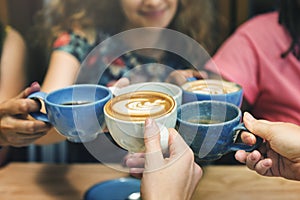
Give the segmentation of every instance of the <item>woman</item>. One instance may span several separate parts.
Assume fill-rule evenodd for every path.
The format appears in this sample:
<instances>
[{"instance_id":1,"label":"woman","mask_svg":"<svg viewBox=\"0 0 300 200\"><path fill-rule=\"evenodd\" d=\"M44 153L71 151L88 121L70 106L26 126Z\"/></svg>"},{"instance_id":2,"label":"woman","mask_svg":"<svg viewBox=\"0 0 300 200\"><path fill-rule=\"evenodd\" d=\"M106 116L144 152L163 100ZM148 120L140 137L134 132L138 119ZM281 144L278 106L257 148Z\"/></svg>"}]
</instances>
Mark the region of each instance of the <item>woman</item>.
<instances>
[{"instance_id":1,"label":"woman","mask_svg":"<svg viewBox=\"0 0 300 200\"><path fill-rule=\"evenodd\" d=\"M55 0L49 3L39 14L36 28L39 32L41 37L35 37L40 41L46 41L51 53L48 70L42 86L43 92L49 92L73 84L76 80L81 64L89 53L102 41L109 37L121 32L135 28L148 27L168 28L186 34L198 42L212 53L215 49L217 45L215 36L217 32L215 28L219 20L216 16L213 2L210 0L155 0L135 1L129 0L107 1L97 1L93 0L83 1L76 0L62 1ZM148 63L160 63L170 66L175 69L189 69L193 75L193 67L183 59L171 53L154 50L150 52L142 50L123 55L114 61L106 70L99 83L108 86L112 85L129 71L134 69L134 75L141 74L146 74L153 78L146 81L156 80L156 74L163 74L154 70L138 71L138 66ZM56 138L41 140L40 143L50 143L64 139L56 133ZM95 61L91 61L93 66L98 66L98 62L103 63L105 58Z\"/></svg>"},{"instance_id":2,"label":"woman","mask_svg":"<svg viewBox=\"0 0 300 200\"><path fill-rule=\"evenodd\" d=\"M151 0L143 1L131 1L127 0L109 1L99 1L89 0L83 3L77 0L70 1L52 1L40 12L36 28L39 32L38 41L46 41L49 48L52 52L50 62L49 69L42 87L46 91L51 91L56 88L74 83L75 75L78 71L80 65L89 53L102 41L109 37L127 30L135 28L148 27L169 28L187 35L194 39L203 46L210 53L214 52L218 43L216 26L219 22L218 18L214 17L216 12L213 2L206 0L184 0L180 1L176 0L163 0L155 1ZM188 68L187 63L169 54L168 56L154 54L154 56L141 55L134 52L129 55L125 55L113 62L112 70L108 70L101 84L107 85L111 85L128 71L137 66L149 62L161 62L170 65L176 69ZM171 62L174 57L179 61L177 66ZM55 64L64 58L64 67L62 68L60 63ZM56 77L56 84L51 82L52 77ZM56 76L56 72L62 75ZM137 61L132 63L133 59Z\"/></svg>"},{"instance_id":3,"label":"woman","mask_svg":"<svg viewBox=\"0 0 300 200\"><path fill-rule=\"evenodd\" d=\"M300 125L300 104L298 97L300 94L300 50L300 0L281 0L280 5L278 10L260 15L254 17L239 27L233 35L227 39L213 57L214 65L208 65L207 68L212 71L217 72L225 79L238 83L243 87L244 91L243 109L251 112L257 118L262 118L271 121L278 121L294 123Z\"/></svg>"}]
</instances>

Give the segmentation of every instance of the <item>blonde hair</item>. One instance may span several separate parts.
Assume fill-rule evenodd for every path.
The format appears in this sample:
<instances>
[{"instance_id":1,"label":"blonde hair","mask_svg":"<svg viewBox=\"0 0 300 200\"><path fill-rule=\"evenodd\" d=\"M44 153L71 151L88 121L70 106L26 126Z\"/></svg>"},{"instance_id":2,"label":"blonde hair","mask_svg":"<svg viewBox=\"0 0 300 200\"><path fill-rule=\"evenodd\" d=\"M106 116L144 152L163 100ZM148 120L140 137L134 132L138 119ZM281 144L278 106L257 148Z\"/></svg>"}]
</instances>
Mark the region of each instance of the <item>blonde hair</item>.
<instances>
[{"instance_id":1,"label":"blonde hair","mask_svg":"<svg viewBox=\"0 0 300 200\"><path fill-rule=\"evenodd\" d=\"M121 31L122 25L126 19L121 8L119 0L52 0L40 11L38 13L36 17L36 24L33 30L39 34L35 34L36 42L39 43L44 41L48 47L50 47L54 39L62 32L76 29L81 30L87 34L91 31L96 31L99 29L110 34L115 34ZM214 52L219 44L216 35L218 30L217 29L221 24L218 15L218 13L214 6L215 5L213 0L178 0L179 4L177 13L169 27L170 28L183 33L193 38L207 49L210 53Z\"/></svg>"}]
</instances>

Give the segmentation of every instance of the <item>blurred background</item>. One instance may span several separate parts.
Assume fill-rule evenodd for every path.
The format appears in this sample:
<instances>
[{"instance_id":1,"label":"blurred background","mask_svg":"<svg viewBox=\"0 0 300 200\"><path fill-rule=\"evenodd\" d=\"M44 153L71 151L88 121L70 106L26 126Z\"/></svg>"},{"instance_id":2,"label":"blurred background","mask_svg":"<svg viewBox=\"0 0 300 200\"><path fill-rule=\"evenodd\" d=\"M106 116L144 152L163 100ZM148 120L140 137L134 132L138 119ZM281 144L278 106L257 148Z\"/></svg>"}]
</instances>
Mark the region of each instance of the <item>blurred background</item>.
<instances>
[{"instance_id":1,"label":"blurred background","mask_svg":"<svg viewBox=\"0 0 300 200\"><path fill-rule=\"evenodd\" d=\"M215 0L218 13L224 17L225 21L225 30L220 33L222 38L226 39L239 25L248 19L260 13L271 11L275 8L276 0ZM13 26L16 29L23 35L27 43L30 44L29 31L34 22L34 16L47 0L0 0L0 20L6 24ZM58 144L48 148L38 149L42 147L34 147L34 154L34 158L29 158L33 154L32 147L13 148L7 149L9 158L6 160L13 161L26 161L33 159L36 161L57 162L72 162L72 158L67 159L64 155L65 146ZM44 52L40 49L30 49L30 45L28 51L29 55L28 66L28 84L34 81L42 82L47 67L47 63Z\"/></svg>"},{"instance_id":2,"label":"blurred background","mask_svg":"<svg viewBox=\"0 0 300 200\"><path fill-rule=\"evenodd\" d=\"M223 16L225 20L226 26L225 24L226 29L220 33L224 39L231 33L235 30L236 27L248 19L257 14L273 10L275 5L277 1L275 0L215 0L218 11L219 9L219 14ZM48 0L0 0L0 20L6 24L9 24L19 31L26 39L28 38L28 34L29 27L33 25L34 20L33 19L35 14ZM30 49L30 53L31 57L29 66L38 65L40 66L38 71L35 70L34 73L27 73L30 75L29 82L32 80L42 80L45 72L46 64L40 50ZM31 42L27 40L27 41L29 43Z\"/></svg>"}]
</instances>

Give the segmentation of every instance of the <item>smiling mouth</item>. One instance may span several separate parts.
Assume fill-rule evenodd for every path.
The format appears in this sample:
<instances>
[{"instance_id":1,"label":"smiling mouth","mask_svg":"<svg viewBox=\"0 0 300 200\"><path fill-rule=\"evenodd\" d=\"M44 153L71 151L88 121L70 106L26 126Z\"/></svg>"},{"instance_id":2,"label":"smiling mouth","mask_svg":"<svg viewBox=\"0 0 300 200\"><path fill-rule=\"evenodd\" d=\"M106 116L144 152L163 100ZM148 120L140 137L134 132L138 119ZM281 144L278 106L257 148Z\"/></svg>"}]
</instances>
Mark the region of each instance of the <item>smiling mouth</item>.
<instances>
[{"instance_id":1,"label":"smiling mouth","mask_svg":"<svg viewBox=\"0 0 300 200\"><path fill-rule=\"evenodd\" d=\"M165 13L166 9L159 9L161 10L146 11L140 11L140 14L147 17L157 17L161 16Z\"/></svg>"}]
</instances>

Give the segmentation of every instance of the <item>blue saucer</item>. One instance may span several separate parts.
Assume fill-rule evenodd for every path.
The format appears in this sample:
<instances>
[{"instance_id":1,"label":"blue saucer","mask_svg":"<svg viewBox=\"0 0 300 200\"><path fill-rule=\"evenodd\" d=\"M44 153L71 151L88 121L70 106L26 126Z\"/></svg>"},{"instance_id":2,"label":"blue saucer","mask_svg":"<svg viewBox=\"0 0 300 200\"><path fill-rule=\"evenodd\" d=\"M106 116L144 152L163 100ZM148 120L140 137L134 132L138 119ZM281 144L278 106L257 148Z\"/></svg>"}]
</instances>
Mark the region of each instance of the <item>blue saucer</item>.
<instances>
[{"instance_id":1,"label":"blue saucer","mask_svg":"<svg viewBox=\"0 0 300 200\"><path fill-rule=\"evenodd\" d=\"M99 183L93 186L89 189L86 192L84 196L84 200L125 200L128 196L134 192L140 192L140 181L139 179L131 178L121 178L119 179L115 179L102 182Z\"/></svg>"}]
</instances>

